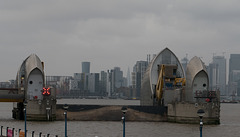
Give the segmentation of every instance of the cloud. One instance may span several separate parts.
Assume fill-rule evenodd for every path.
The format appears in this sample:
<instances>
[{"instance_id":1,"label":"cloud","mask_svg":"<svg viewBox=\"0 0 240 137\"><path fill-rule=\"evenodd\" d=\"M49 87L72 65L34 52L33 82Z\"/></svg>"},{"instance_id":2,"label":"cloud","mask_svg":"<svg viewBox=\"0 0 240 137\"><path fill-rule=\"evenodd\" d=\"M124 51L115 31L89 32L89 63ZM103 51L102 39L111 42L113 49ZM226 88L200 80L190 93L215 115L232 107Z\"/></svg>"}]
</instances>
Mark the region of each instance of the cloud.
<instances>
[{"instance_id":1,"label":"cloud","mask_svg":"<svg viewBox=\"0 0 240 137\"><path fill-rule=\"evenodd\" d=\"M98 72L104 70L111 69L116 66L120 67L126 72L128 67L132 68L136 61L141 60L146 60L146 54L156 54L166 47L169 47L180 59L188 53L189 57L198 56L202 57L205 62L210 62L213 53L218 53L227 52L227 54L239 52L240 20L239 16L240 9L238 0L232 0L228 1L220 0L200 0L194 1L184 0L180 1L138 0L125 1L97 0L80 1L76 0L65 1L61 0L57 1L31 1L28 0L19 2L4 1L0 2L0 26L1 30L0 35L0 63L3 64L1 70L1 79L4 80L15 78L15 73L23 60L32 53L36 53L45 62L47 75L71 75L76 72L81 72L81 61L91 61L91 72Z\"/></svg>"}]
</instances>

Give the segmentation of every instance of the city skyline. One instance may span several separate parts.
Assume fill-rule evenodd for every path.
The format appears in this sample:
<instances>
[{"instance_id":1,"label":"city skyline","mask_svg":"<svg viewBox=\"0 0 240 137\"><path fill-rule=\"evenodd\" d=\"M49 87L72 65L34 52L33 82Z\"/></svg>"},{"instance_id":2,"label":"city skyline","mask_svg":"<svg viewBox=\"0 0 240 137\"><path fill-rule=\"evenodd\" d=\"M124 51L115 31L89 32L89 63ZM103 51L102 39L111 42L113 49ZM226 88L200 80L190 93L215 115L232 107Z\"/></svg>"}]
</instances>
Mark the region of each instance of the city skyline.
<instances>
[{"instance_id":1,"label":"city skyline","mask_svg":"<svg viewBox=\"0 0 240 137\"><path fill-rule=\"evenodd\" d=\"M154 0L150 2L146 0L120 1L121 0L113 1L108 0L100 1L44 1L27 1L20 1L22 2L0 1L0 26L1 30L0 35L0 60L1 66L0 81L5 81L11 79L15 79L17 72L23 60L32 53L37 54L41 60L45 62L45 69L46 75L73 75L73 72L81 72L81 62L86 61L91 62L91 72L98 72L116 67L120 67L126 76L128 67L132 69L133 65L138 61L147 59L147 54L157 54L166 47L170 48L180 60L188 54L189 59L195 56L200 57L206 64L210 63L214 54L221 55L225 52L226 59L229 60L229 54L238 54L239 50L240 36L239 25L240 21L239 16L240 9L238 6L240 2L235 0L225 1L214 0L212 1L203 0L191 1L158 1Z\"/></svg>"},{"instance_id":2,"label":"city skyline","mask_svg":"<svg viewBox=\"0 0 240 137\"><path fill-rule=\"evenodd\" d=\"M90 72L88 73L101 73L101 71L105 71L105 72L112 69L116 67L120 67L123 72L123 76L126 77L127 77L127 71L128 70L122 69L126 67L126 66L122 68L123 67L117 66L115 65L114 67L110 68L105 69L107 70L102 70L92 71L92 66L93 66L95 65L91 63L93 62L85 61L83 61L78 63L79 65L78 71L74 72L70 72L69 74L65 75L64 73L62 74L60 73L56 75L47 74L46 71L47 71L45 68L45 76L74 76L74 73L82 73L83 70L82 65L83 62L89 62L91 65L90 69L89 67ZM227 74L226 78L226 82L228 82L229 68L229 63L230 57L228 58L224 55L226 54L213 54L212 58L209 61L209 63L207 63L203 60L202 60L205 64L206 66L210 65L213 61L214 57L224 57L226 60L226 76ZM140 60L136 60L135 63L130 65L128 65L127 69L130 68L130 72L133 72L134 66L136 63L136 62L141 61L147 61L147 56L150 55L151 59L152 59L152 58L155 54L146 54L146 59ZM7 79L3 80L5 79L0 79L1 81L2 82L10 80L15 80L15 77L14 77ZM180 60L186 58L186 54L185 57L181 58L179 58ZM191 59L188 55L187 59L189 60ZM16 74L17 72L19 68L17 68L16 70ZM46 64L45 60L44 62L43 60L44 64ZM232 54L231 52L229 56ZM201 59L203 58L201 57L200 57ZM44 65L45 67L47 66L45 65ZM130 66L132 67L129 67Z\"/></svg>"}]
</instances>

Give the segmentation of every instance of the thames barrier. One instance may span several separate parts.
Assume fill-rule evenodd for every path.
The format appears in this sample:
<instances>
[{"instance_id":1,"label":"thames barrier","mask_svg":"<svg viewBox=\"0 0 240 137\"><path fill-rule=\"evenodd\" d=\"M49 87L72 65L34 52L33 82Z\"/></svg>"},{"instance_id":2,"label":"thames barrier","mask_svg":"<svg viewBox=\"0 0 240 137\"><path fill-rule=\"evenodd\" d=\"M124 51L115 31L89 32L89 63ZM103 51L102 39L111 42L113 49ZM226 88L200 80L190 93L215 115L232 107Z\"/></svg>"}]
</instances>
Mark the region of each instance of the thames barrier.
<instances>
[{"instance_id":1,"label":"thames barrier","mask_svg":"<svg viewBox=\"0 0 240 137\"><path fill-rule=\"evenodd\" d=\"M154 57L149 65L142 82L141 89L140 106L124 106L128 108L128 112L126 115L126 120L131 121L145 121L166 122L189 123L199 123L199 118L197 114L198 110L202 110L205 112L204 121L207 124L220 124L220 98L219 91L209 91L209 79L206 67L199 57L193 57L187 66L186 72L183 68L175 54L170 49L165 48ZM64 119L63 111L64 113L63 105L56 104L56 93L55 89L45 84L44 64L37 55L33 54L24 60L17 73L16 82L16 88L12 89L0 89L0 102L13 102L12 117L16 119L24 119L25 115L27 120L47 121L62 120ZM69 104L68 115L67 120L100 121L119 121L122 105L73 105Z\"/></svg>"}]
</instances>

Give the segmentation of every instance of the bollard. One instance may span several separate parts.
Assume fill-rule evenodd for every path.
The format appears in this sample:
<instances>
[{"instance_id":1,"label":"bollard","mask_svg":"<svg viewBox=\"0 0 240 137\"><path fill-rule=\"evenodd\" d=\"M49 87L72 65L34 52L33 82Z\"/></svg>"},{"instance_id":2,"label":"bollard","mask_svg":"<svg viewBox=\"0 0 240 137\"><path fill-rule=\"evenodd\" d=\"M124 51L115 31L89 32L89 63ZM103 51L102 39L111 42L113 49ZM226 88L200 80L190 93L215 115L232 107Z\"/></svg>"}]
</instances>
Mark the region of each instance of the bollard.
<instances>
[{"instance_id":1,"label":"bollard","mask_svg":"<svg viewBox=\"0 0 240 137\"><path fill-rule=\"evenodd\" d=\"M18 134L20 134L21 129L19 129Z\"/></svg>"},{"instance_id":2,"label":"bollard","mask_svg":"<svg viewBox=\"0 0 240 137\"><path fill-rule=\"evenodd\" d=\"M2 132L3 126L1 126L1 135L2 137Z\"/></svg>"},{"instance_id":3,"label":"bollard","mask_svg":"<svg viewBox=\"0 0 240 137\"><path fill-rule=\"evenodd\" d=\"M47 134L47 137L51 136L49 135L51 134Z\"/></svg>"},{"instance_id":4,"label":"bollard","mask_svg":"<svg viewBox=\"0 0 240 137\"><path fill-rule=\"evenodd\" d=\"M41 133L42 134L40 131L39 136L40 137L41 137Z\"/></svg>"},{"instance_id":5,"label":"bollard","mask_svg":"<svg viewBox=\"0 0 240 137\"><path fill-rule=\"evenodd\" d=\"M18 133L20 136L21 129L18 129Z\"/></svg>"},{"instance_id":6,"label":"bollard","mask_svg":"<svg viewBox=\"0 0 240 137\"><path fill-rule=\"evenodd\" d=\"M58 137L58 135L57 135L54 137Z\"/></svg>"},{"instance_id":7,"label":"bollard","mask_svg":"<svg viewBox=\"0 0 240 137\"><path fill-rule=\"evenodd\" d=\"M12 137L14 137L15 131L14 133L15 129L16 128L12 128Z\"/></svg>"},{"instance_id":8,"label":"bollard","mask_svg":"<svg viewBox=\"0 0 240 137\"><path fill-rule=\"evenodd\" d=\"M34 137L34 131L32 131L32 137Z\"/></svg>"},{"instance_id":9,"label":"bollard","mask_svg":"<svg viewBox=\"0 0 240 137\"><path fill-rule=\"evenodd\" d=\"M10 127L7 127L6 130L6 136L8 136L8 128Z\"/></svg>"}]
</instances>

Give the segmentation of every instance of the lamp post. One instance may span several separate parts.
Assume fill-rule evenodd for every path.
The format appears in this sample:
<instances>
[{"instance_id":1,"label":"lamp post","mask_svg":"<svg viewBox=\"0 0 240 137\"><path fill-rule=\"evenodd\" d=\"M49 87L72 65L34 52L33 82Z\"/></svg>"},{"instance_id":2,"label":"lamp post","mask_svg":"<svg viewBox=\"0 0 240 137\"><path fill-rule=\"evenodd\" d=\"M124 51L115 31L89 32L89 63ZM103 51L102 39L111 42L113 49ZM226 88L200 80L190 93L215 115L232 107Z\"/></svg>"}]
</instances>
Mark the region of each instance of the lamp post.
<instances>
[{"instance_id":1,"label":"lamp post","mask_svg":"<svg viewBox=\"0 0 240 137\"><path fill-rule=\"evenodd\" d=\"M26 119L27 121L26 110L27 103L26 99L23 103L24 107L24 113L25 127L25 134L24 132L25 137L27 137L27 128Z\"/></svg>"},{"instance_id":2,"label":"lamp post","mask_svg":"<svg viewBox=\"0 0 240 137\"><path fill-rule=\"evenodd\" d=\"M123 119L123 137L125 137L125 115L127 111L127 107L123 106L121 110L123 114L122 121Z\"/></svg>"},{"instance_id":3,"label":"lamp post","mask_svg":"<svg viewBox=\"0 0 240 137\"><path fill-rule=\"evenodd\" d=\"M67 111L69 107L67 104L64 104L63 108L64 108L65 122L65 137L67 137Z\"/></svg>"},{"instance_id":4,"label":"lamp post","mask_svg":"<svg viewBox=\"0 0 240 137\"><path fill-rule=\"evenodd\" d=\"M200 137L202 137L202 131L203 123L203 119L202 121L204 114L205 116L205 113L203 109L199 109L197 112L197 113L200 118Z\"/></svg>"}]
</instances>

